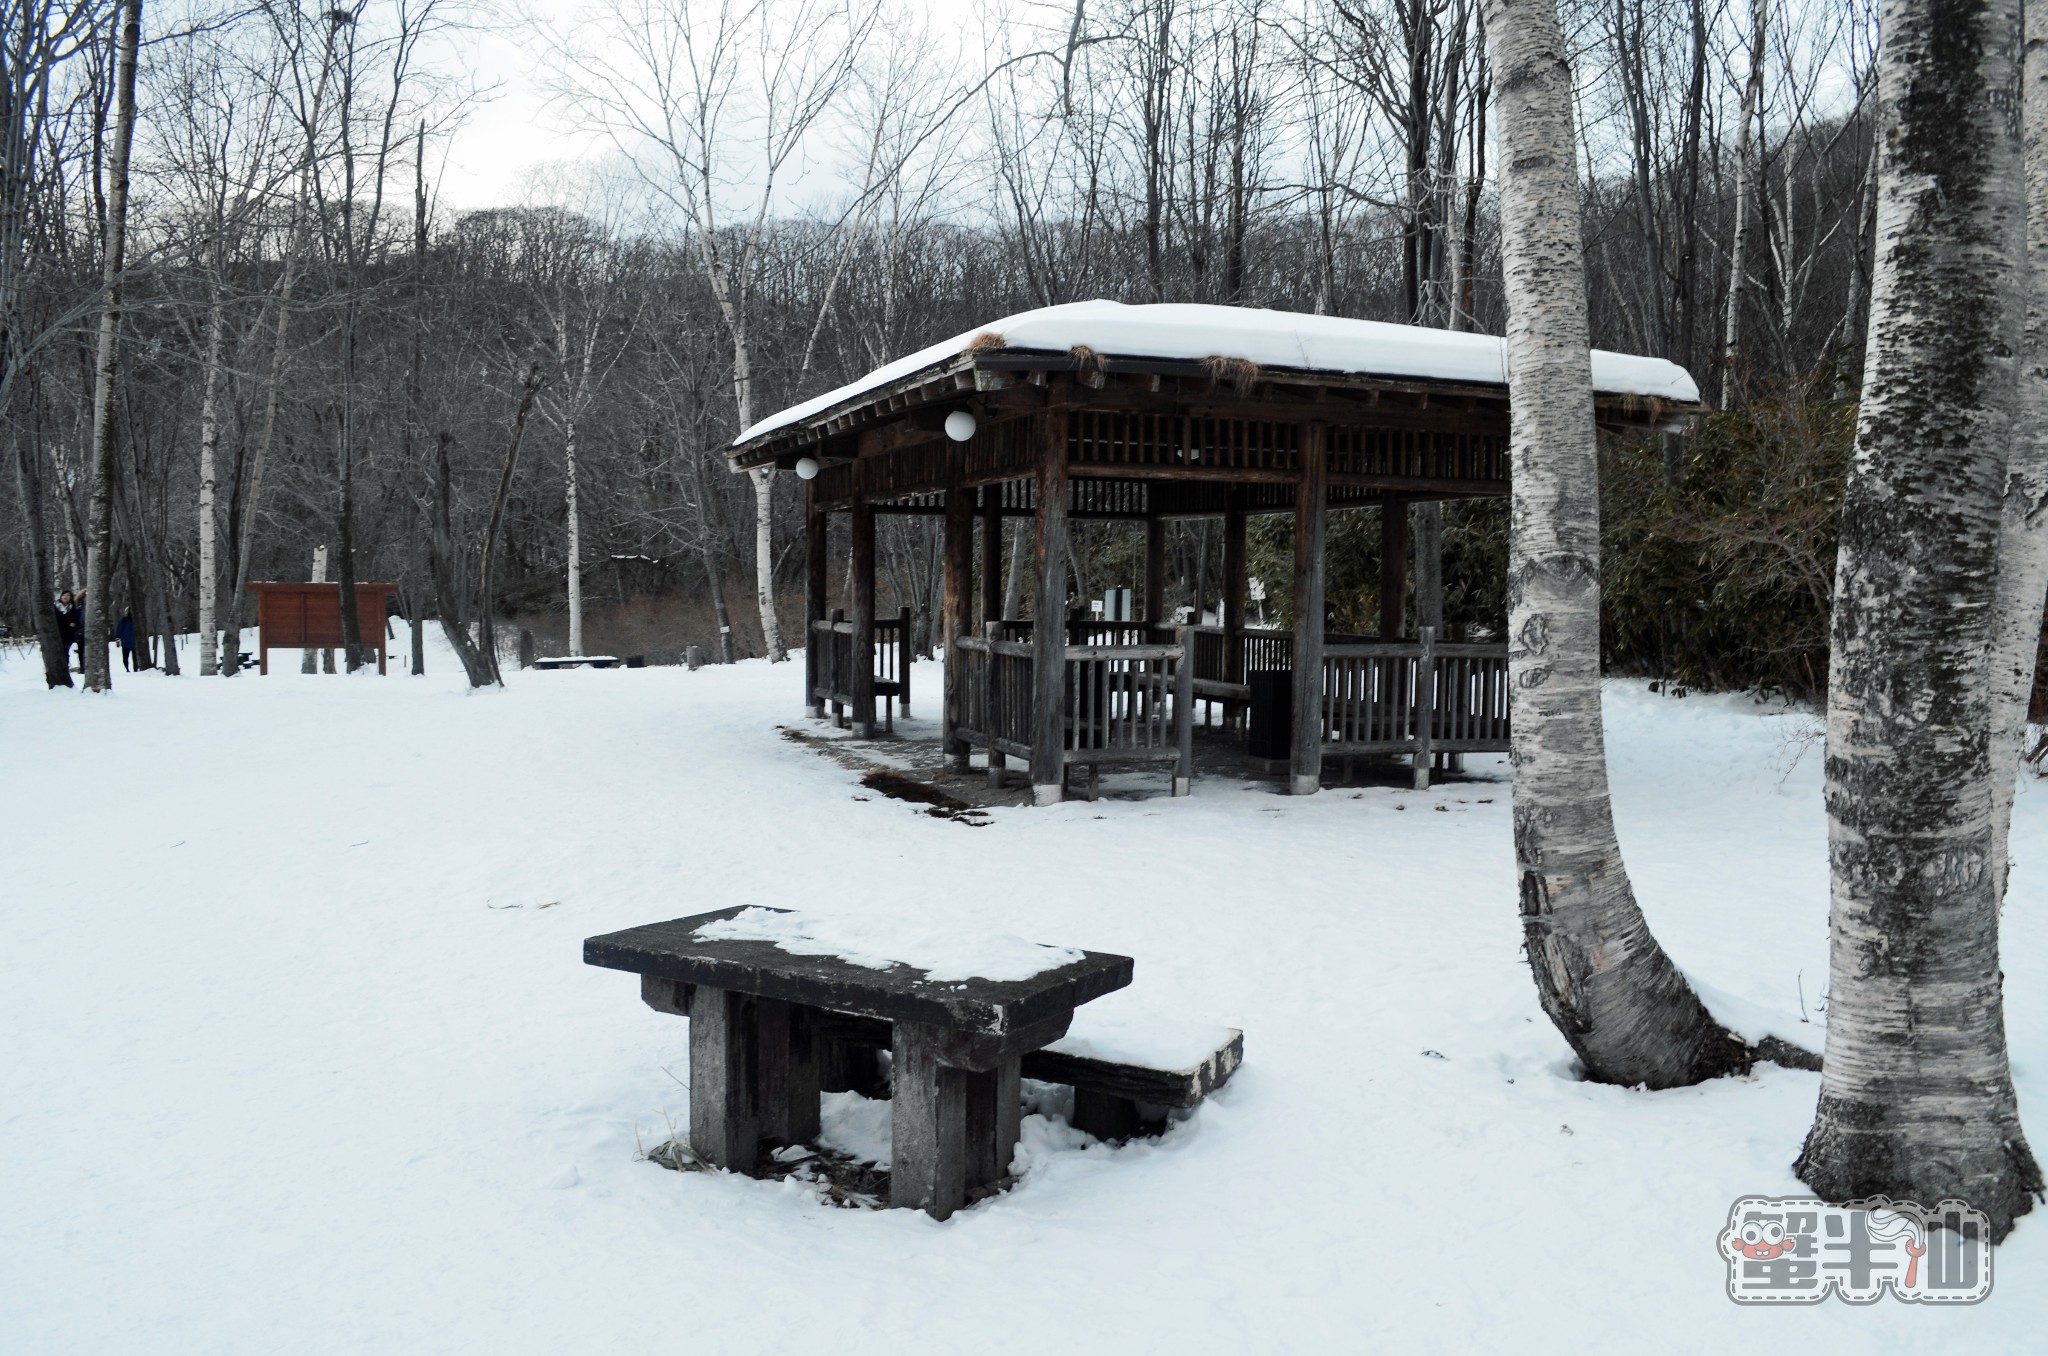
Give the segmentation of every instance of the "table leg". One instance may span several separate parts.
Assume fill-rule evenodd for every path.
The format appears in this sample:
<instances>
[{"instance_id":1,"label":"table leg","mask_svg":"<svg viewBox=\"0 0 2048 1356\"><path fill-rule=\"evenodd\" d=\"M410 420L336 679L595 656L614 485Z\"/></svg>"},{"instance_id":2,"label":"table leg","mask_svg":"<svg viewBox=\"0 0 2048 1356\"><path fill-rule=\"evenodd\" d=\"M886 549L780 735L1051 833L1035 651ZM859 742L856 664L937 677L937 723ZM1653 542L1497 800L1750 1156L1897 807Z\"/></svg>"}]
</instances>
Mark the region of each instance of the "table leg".
<instances>
[{"instance_id":1,"label":"table leg","mask_svg":"<svg viewBox=\"0 0 2048 1356\"><path fill-rule=\"evenodd\" d=\"M792 1005L783 1000L756 998L754 1002L754 1103L756 1130L759 1137L786 1142L791 1102L789 1080L792 1025Z\"/></svg>"},{"instance_id":2,"label":"table leg","mask_svg":"<svg viewBox=\"0 0 2048 1356\"><path fill-rule=\"evenodd\" d=\"M756 1000L756 1103L759 1134L790 1144L808 1144L816 1139L820 1126L819 1086L815 1010L804 1005L764 998Z\"/></svg>"},{"instance_id":3,"label":"table leg","mask_svg":"<svg viewBox=\"0 0 2048 1356\"><path fill-rule=\"evenodd\" d=\"M935 1218L944 1220L964 1204L967 1172L967 1097L969 1074L939 1062L942 1029L899 1020L893 1026L893 1065L891 1206L924 1209Z\"/></svg>"},{"instance_id":4,"label":"table leg","mask_svg":"<svg viewBox=\"0 0 2048 1356\"><path fill-rule=\"evenodd\" d=\"M690 1147L706 1163L751 1175L757 1168L758 1152L750 1055L755 1036L750 1027L747 995L699 985L692 996L690 1026Z\"/></svg>"},{"instance_id":5,"label":"table leg","mask_svg":"<svg viewBox=\"0 0 2048 1356\"><path fill-rule=\"evenodd\" d=\"M987 1072L968 1074L966 1121L967 1187L972 1188L989 1185L1008 1175L1021 1131L1020 1058L1010 1058Z\"/></svg>"}]
</instances>

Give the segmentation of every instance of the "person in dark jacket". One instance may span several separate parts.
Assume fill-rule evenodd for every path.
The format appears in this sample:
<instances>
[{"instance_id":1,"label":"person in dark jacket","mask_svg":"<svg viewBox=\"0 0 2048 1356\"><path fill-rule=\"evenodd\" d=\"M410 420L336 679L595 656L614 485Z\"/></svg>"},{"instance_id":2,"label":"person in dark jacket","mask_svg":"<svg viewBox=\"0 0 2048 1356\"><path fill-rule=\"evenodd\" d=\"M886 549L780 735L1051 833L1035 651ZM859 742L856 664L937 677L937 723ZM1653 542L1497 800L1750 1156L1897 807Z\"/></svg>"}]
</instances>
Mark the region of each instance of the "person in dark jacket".
<instances>
[{"instance_id":1,"label":"person in dark jacket","mask_svg":"<svg viewBox=\"0 0 2048 1356\"><path fill-rule=\"evenodd\" d=\"M124 671L133 671L136 651L137 636L135 624L131 614L125 612L116 627L116 636L121 648Z\"/></svg>"},{"instance_id":2,"label":"person in dark jacket","mask_svg":"<svg viewBox=\"0 0 2048 1356\"><path fill-rule=\"evenodd\" d=\"M54 606L57 622L60 645L67 653L75 646L80 647L80 663L82 672L83 654L82 647L83 625L83 609L70 590L63 590L58 596Z\"/></svg>"}]
</instances>

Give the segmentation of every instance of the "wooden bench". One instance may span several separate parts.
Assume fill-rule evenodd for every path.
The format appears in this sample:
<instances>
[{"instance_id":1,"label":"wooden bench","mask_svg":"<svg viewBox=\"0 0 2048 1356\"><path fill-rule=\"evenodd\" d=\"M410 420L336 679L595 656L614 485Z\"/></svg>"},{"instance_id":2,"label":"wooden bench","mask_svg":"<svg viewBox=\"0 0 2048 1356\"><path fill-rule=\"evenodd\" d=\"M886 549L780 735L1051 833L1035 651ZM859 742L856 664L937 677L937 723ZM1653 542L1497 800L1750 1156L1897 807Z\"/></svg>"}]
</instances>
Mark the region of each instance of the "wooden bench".
<instances>
[{"instance_id":1,"label":"wooden bench","mask_svg":"<svg viewBox=\"0 0 2048 1356\"><path fill-rule=\"evenodd\" d=\"M1065 1036L1023 1057L1022 1077L1074 1087L1072 1126L1105 1141L1122 1141L1142 1132L1146 1123L1164 1119L1158 1112L1195 1107L1230 1078L1243 1059L1243 1032L1234 1028L1167 1021L1149 1014L1122 992L1077 1010Z\"/></svg>"},{"instance_id":2,"label":"wooden bench","mask_svg":"<svg viewBox=\"0 0 2048 1356\"><path fill-rule=\"evenodd\" d=\"M1193 1108L1229 1080L1243 1059L1243 1032L1234 1028L1166 1021L1146 1012L1125 990L1077 1008L1065 1036L1022 1057L1020 1077L1071 1086L1075 1094L1071 1125L1107 1142L1124 1141L1163 1121L1162 1111ZM888 1023L833 1013L819 1029L833 1049L825 1058L824 1091L857 1091L868 1097L886 1096L874 1052L890 1047Z\"/></svg>"},{"instance_id":3,"label":"wooden bench","mask_svg":"<svg viewBox=\"0 0 2048 1356\"><path fill-rule=\"evenodd\" d=\"M536 658L530 667L541 670L563 670L586 666L597 669L605 669L617 666L620 662L615 656L553 656Z\"/></svg>"}]
</instances>

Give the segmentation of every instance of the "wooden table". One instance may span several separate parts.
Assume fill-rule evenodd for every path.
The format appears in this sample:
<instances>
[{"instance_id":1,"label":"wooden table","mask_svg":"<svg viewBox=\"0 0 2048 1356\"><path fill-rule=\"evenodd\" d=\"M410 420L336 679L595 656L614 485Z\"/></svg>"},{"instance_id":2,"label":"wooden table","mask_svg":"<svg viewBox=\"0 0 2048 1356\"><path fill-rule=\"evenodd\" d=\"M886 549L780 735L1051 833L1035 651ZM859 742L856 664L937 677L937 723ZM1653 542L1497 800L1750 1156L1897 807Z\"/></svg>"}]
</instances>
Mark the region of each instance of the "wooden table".
<instances>
[{"instance_id":1,"label":"wooden table","mask_svg":"<svg viewBox=\"0 0 2048 1356\"><path fill-rule=\"evenodd\" d=\"M819 1132L819 1048L829 1037L834 1013L890 1022L893 1071L891 1205L921 1208L941 1220L964 1204L967 1190L999 1180L1014 1155L1021 1120L1020 1059L1065 1035L1076 1006L1130 984L1134 962L1125 956L1084 952L1081 959L1022 981L934 981L906 964L877 970L834 956L792 955L769 941L698 938L697 928L742 912L736 907L590 938L583 944L586 963L640 974L643 999L656 1010L690 1016L690 1147L703 1160L751 1176L761 1162L763 1140L808 1144Z\"/></svg>"}]
</instances>

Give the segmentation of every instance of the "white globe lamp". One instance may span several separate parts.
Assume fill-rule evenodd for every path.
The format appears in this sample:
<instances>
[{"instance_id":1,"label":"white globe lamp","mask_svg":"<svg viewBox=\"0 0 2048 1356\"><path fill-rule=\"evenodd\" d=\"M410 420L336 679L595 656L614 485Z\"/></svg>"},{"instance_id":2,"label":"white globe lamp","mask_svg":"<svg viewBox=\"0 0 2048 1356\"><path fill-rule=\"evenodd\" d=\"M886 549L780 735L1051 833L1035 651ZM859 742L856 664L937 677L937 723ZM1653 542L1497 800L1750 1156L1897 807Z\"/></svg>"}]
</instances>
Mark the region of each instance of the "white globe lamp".
<instances>
[{"instance_id":1,"label":"white globe lamp","mask_svg":"<svg viewBox=\"0 0 2048 1356\"><path fill-rule=\"evenodd\" d=\"M968 441L973 435L977 426L976 416L968 410L955 410L948 415L944 424L944 431L951 440L958 442Z\"/></svg>"},{"instance_id":2,"label":"white globe lamp","mask_svg":"<svg viewBox=\"0 0 2048 1356\"><path fill-rule=\"evenodd\" d=\"M819 462L814 458L806 456L796 461L794 469L799 478L806 481L812 480L818 475L820 468Z\"/></svg>"}]
</instances>

